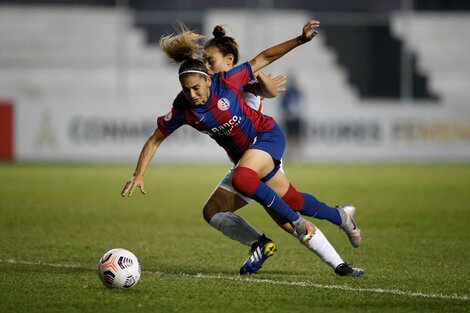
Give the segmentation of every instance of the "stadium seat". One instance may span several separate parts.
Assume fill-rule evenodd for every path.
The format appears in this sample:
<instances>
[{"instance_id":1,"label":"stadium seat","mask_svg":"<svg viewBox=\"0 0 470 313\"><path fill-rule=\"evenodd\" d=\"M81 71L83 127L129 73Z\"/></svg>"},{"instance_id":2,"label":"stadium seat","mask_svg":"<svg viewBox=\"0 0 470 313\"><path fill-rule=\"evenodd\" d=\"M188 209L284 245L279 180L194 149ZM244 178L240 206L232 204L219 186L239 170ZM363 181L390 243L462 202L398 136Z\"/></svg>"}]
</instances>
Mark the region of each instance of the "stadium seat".
<instances>
[{"instance_id":1,"label":"stadium seat","mask_svg":"<svg viewBox=\"0 0 470 313\"><path fill-rule=\"evenodd\" d=\"M115 99L124 94L129 98L147 98L158 97L162 90L177 90L176 80L169 80L168 75L174 74L175 69L166 59L158 47L146 45L143 31L133 26L130 13L108 8L9 6L2 6L0 13L0 94L5 97L33 99L62 98L65 106L68 98L81 99Z\"/></svg>"},{"instance_id":2,"label":"stadium seat","mask_svg":"<svg viewBox=\"0 0 470 313\"><path fill-rule=\"evenodd\" d=\"M406 42L412 50L418 54L418 68L427 74L430 79L430 85L433 90L442 97L444 105L463 106L467 105L470 86L470 44L470 20L467 14L445 13L415 13L411 15L397 13L392 16L392 28L395 34Z\"/></svg>"}]
</instances>

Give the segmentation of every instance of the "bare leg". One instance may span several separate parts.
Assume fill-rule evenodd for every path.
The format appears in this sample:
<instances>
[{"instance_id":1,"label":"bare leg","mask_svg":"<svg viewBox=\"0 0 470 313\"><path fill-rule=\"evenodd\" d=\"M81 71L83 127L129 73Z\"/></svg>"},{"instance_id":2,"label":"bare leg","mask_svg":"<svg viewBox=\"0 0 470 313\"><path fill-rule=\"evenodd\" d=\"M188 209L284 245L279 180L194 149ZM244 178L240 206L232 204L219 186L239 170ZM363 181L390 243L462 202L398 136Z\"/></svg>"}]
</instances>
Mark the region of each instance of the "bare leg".
<instances>
[{"instance_id":1,"label":"bare leg","mask_svg":"<svg viewBox=\"0 0 470 313\"><path fill-rule=\"evenodd\" d=\"M216 214L222 212L234 212L243 207L248 203L235 193L220 187L217 187L206 202L203 208L203 215L205 220L209 223L212 217Z\"/></svg>"},{"instance_id":2,"label":"bare leg","mask_svg":"<svg viewBox=\"0 0 470 313\"><path fill-rule=\"evenodd\" d=\"M254 243L260 238L261 233L259 232L245 220L234 212L247 204L247 202L235 193L220 187L217 187L204 206L203 211L203 216L208 223L215 228L231 239L239 242L250 247Z\"/></svg>"}]
</instances>

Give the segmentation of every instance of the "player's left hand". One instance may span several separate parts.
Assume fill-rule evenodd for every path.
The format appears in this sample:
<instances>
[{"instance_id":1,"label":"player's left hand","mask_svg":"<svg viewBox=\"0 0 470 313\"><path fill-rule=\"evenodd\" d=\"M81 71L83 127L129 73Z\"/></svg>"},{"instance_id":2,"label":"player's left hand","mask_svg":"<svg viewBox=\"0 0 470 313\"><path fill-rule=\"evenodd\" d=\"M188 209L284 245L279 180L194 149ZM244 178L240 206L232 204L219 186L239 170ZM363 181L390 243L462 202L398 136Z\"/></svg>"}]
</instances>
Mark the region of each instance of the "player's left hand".
<instances>
[{"instance_id":1,"label":"player's left hand","mask_svg":"<svg viewBox=\"0 0 470 313\"><path fill-rule=\"evenodd\" d=\"M302 43L305 43L311 41L318 33L315 29L319 27L320 26L320 22L317 20L310 20L304 25L302 34L300 40L301 38Z\"/></svg>"}]
</instances>

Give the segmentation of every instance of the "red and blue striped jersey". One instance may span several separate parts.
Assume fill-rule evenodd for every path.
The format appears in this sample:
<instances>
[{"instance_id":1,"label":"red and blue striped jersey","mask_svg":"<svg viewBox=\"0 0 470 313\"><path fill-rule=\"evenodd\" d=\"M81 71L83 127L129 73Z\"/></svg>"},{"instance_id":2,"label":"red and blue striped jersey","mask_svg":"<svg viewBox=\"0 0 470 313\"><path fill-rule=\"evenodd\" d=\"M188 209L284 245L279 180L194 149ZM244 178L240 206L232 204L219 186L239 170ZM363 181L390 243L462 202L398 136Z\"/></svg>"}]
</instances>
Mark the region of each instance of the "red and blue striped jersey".
<instances>
[{"instance_id":1,"label":"red and blue striped jersey","mask_svg":"<svg viewBox=\"0 0 470 313\"><path fill-rule=\"evenodd\" d=\"M225 150L233 162L237 162L255 139L259 133L270 130L276 123L273 118L262 114L260 111L254 110L247 105L243 98L243 86L253 80L251 66L247 62L237 66L226 72L212 74L209 100L203 105L193 106L180 91L173 103L172 109L167 115L158 117L157 122L159 129L167 136L180 127L186 124L210 136Z\"/></svg>"}]
</instances>

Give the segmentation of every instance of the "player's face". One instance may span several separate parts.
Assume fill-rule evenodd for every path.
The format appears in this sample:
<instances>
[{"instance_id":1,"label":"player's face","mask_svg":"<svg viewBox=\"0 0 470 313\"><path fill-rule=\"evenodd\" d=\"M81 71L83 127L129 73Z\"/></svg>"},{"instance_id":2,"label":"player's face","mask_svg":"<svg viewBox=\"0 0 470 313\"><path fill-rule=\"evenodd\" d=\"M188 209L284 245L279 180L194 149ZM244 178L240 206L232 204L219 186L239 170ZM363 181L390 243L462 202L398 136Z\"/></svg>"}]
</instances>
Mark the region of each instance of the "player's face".
<instances>
[{"instance_id":1,"label":"player's face","mask_svg":"<svg viewBox=\"0 0 470 313\"><path fill-rule=\"evenodd\" d=\"M210 90L211 80L209 75L207 77L195 74L196 75L184 75L180 80L184 95L191 104L196 105L204 105L209 98L210 94Z\"/></svg>"},{"instance_id":2,"label":"player's face","mask_svg":"<svg viewBox=\"0 0 470 313\"><path fill-rule=\"evenodd\" d=\"M230 54L224 57L217 47L209 47L204 50L204 59L205 63L211 74L229 70L233 67L233 56Z\"/></svg>"}]
</instances>

